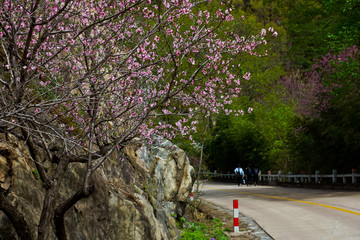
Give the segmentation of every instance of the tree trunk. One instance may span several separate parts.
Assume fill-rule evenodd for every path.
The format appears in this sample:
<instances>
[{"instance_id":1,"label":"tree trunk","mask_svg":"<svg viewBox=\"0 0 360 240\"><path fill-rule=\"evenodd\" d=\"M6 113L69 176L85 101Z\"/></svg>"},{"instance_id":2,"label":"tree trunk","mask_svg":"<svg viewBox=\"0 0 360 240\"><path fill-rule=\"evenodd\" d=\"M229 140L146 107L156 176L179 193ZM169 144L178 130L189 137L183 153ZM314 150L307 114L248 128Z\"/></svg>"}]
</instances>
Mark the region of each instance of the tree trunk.
<instances>
[{"instance_id":1,"label":"tree trunk","mask_svg":"<svg viewBox=\"0 0 360 240\"><path fill-rule=\"evenodd\" d=\"M55 209L54 221L56 229L56 235L59 240L67 240L65 225L64 220L64 216L68 209L69 209L82 199L85 198L89 197L94 191L94 186L90 186L90 189L86 190L82 189L78 191Z\"/></svg>"},{"instance_id":2,"label":"tree trunk","mask_svg":"<svg viewBox=\"0 0 360 240\"><path fill-rule=\"evenodd\" d=\"M40 220L38 232L39 234L38 240L47 240L49 237L51 225L54 218L56 199L58 195L59 186L59 182L66 169L69 162L66 160L61 159L63 160L60 160L56 169L56 171L55 175L52 180L50 186L47 190L44 199L44 204L43 209Z\"/></svg>"},{"instance_id":3,"label":"tree trunk","mask_svg":"<svg viewBox=\"0 0 360 240\"><path fill-rule=\"evenodd\" d=\"M58 189L58 185L59 184L55 183L48 189L47 190L44 199L44 203L40 219L38 231L38 240L48 240L49 238L50 230L54 214L55 203L56 201L56 197Z\"/></svg>"},{"instance_id":4,"label":"tree trunk","mask_svg":"<svg viewBox=\"0 0 360 240\"><path fill-rule=\"evenodd\" d=\"M19 237L23 240L32 240L32 234L28 225L24 218L24 216L19 212L17 210L14 206L11 205L9 201L5 198L4 194L4 190L0 188L0 211L1 209L8 218L9 218L13 225Z\"/></svg>"}]
</instances>

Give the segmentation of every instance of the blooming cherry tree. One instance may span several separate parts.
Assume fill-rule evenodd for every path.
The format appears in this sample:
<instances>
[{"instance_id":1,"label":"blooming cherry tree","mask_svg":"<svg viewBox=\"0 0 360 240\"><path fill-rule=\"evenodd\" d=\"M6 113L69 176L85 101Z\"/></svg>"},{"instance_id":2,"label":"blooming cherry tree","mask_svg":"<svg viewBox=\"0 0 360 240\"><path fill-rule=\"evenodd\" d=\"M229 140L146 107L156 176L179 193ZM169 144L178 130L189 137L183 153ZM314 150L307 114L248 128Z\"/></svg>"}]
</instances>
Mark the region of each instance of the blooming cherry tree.
<instances>
[{"instance_id":1,"label":"blooming cherry tree","mask_svg":"<svg viewBox=\"0 0 360 240\"><path fill-rule=\"evenodd\" d=\"M240 81L250 78L250 73L242 74L235 62L244 53L256 55L256 47L265 42L266 30L247 39L232 31L230 22L234 21L230 7L223 3L221 8L214 10L211 1L182 0L43 0L21 1L5 0L0 2L0 90L0 132L16 134L27 141L35 165L44 184L46 192L43 211L39 224L38 239L48 239L52 220L57 223L55 233L59 239L67 239L63 222L65 212L79 200L90 195L94 189L89 177L108 157L137 136L151 143L153 135L158 135L171 139L177 134L187 135L195 130L196 122L193 117L199 113L206 115L225 109L233 97L241 93ZM82 188L63 204L55 201L62 175L66 170L67 165L73 162L84 163L87 167ZM47 160L57 165L56 169L50 173L39 161L39 148L46 153ZM14 224L19 235L31 238L26 222L15 219ZM163 120L165 116L172 116L173 122Z\"/></svg>"},{"instance_id":2,"label":"blooming cherry tree","mask_svg":"<svg viewBox=\"0 0 360 240\"><path fill-rule=\"evenodd\" d=\"M311 71L302 74L298 71L293 74L289 77L282 79L282 84L286 90L286 97L296 102L296 110L298 114L304 117L319 118L322 112L326 112L331 105L331 101L335 96L339 95L339 91L345 87L342 85L347 85L347 77L338 78L337 74L341 74L342 68L342 64L349 62L349 60L356 60L359 54L359 49L355 45L348 48L336 55L329 53L319 59L315 59ZM341 81L337 80L336 78L341 79Z\"/></svg>"}]
</instances>

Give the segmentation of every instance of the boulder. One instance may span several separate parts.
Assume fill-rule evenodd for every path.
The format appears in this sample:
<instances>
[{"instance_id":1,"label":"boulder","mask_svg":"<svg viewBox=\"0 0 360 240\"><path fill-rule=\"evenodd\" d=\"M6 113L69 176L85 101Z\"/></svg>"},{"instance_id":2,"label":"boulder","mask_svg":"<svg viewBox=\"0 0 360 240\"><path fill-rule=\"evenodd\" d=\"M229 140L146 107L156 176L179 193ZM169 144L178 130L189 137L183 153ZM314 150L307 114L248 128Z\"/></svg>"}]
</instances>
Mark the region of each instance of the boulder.
<instances>
[{"instance_id":1,"label":"boulder","mask_svg":"<svg viewBox=\"0 0 360 240\"><path fill-rule=\"evenodd\" d=\"M176 227L175 218L183 215L192 187L194 172L184 151L166 140L159 139L151 145L136 143L129 144L125 149L124 154L120 159L119 154L114 154L112 159L107 160L93 175L92 180L95 186L95 191L90 197L81 200L68 211L65 216L65 222L68 239L100 240L121 239L137 240L178 239L180 235ZM39 221L45 193L25 143L13 138L0 136L0 187L6 191L6 197L24 216L30 227L35 239L37 235L37 225ZM82 182L81 178L85 172L84 166L79 163L71 164L61 183L61 189L58 199L58 203L66 199L78 189ZM19 239L6 215L0 211L0 229L1 239ZM55 239L53 233L50 238Z\"/></svg>"}]
</instances>

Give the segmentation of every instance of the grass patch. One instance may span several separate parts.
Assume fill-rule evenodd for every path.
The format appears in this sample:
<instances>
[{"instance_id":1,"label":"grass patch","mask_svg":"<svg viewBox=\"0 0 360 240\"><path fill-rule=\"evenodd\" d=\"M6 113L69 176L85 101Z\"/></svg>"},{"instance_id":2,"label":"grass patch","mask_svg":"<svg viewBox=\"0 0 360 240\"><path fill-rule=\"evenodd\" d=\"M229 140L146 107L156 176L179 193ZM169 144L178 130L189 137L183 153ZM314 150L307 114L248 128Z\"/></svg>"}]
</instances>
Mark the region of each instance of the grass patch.
<instances>
[{"instance_id":1,"label":"grass patch","mask_svg":"<svg viewBox=\"0 0 360 240\"><path fill-rule=\"evenodd\" d=\"M229 239L225 233L224 234L224 229L222 221L218 218L210 219L204 219L197 221L192 222L188 221L184 218L180 218L178 222L178 226L183 232L181 235L181 240L210 240L208 239L217 240L225 240Z\"/></svg>"},{"instance_id":2,"label":"grass patch","mask_svg":"<svg viewBox=\"0 0 360 240\"><path fill-rule=\"evenodd\" d=\"M191 202L186 209L186 214L182 217L177 219L177 225L178 229L182 232L180 240L212 240L223 240L228 239L239 240L237 239L246 240L257 240L260 238L254 235L246 222L242 221L239 222L239 229L240 233L233 233L233 216L229 212L222 209L206 202L207 201L199 201L199 199L197 203ZM175 218L177 216L172 216Z\"/></svg>"}]
</instances>

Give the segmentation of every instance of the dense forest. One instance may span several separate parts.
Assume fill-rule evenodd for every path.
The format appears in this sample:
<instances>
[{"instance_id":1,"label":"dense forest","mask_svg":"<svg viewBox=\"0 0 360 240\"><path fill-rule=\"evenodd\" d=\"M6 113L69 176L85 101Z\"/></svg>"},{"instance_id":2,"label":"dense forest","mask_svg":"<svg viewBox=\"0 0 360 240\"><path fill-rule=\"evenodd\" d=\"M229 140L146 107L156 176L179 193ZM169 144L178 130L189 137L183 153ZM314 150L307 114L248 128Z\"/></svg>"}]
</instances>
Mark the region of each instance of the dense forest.
<instances>
[{"instance_id":1,"label":"dense forest","mask_svg":"<svg viewBox=\"0 0 360 240\"><path fill-rule=\"evenodd\" d=\"M178 139L179 144L188 151L196 165L203 159L208 169L220 172L232 172L237 164L257 166L263 171L288 171L313 173L316 169L325 174L334 169L348 174L353 168L360 168L360 58L358 46L360 45L360 0L287 0L283 1L273 0L232 0L234 20L233 30L249 36L262 29L278 37L269 39L266 45L268 52L261 57L243 56L239 62L242 72L251 72L251 79L242 81L241 96L234 98L230 109L201 122L198 132L194 138L197 144L193 145ZM240 107L244 111L237 111Z\"/></svg>"}]
</instances>

